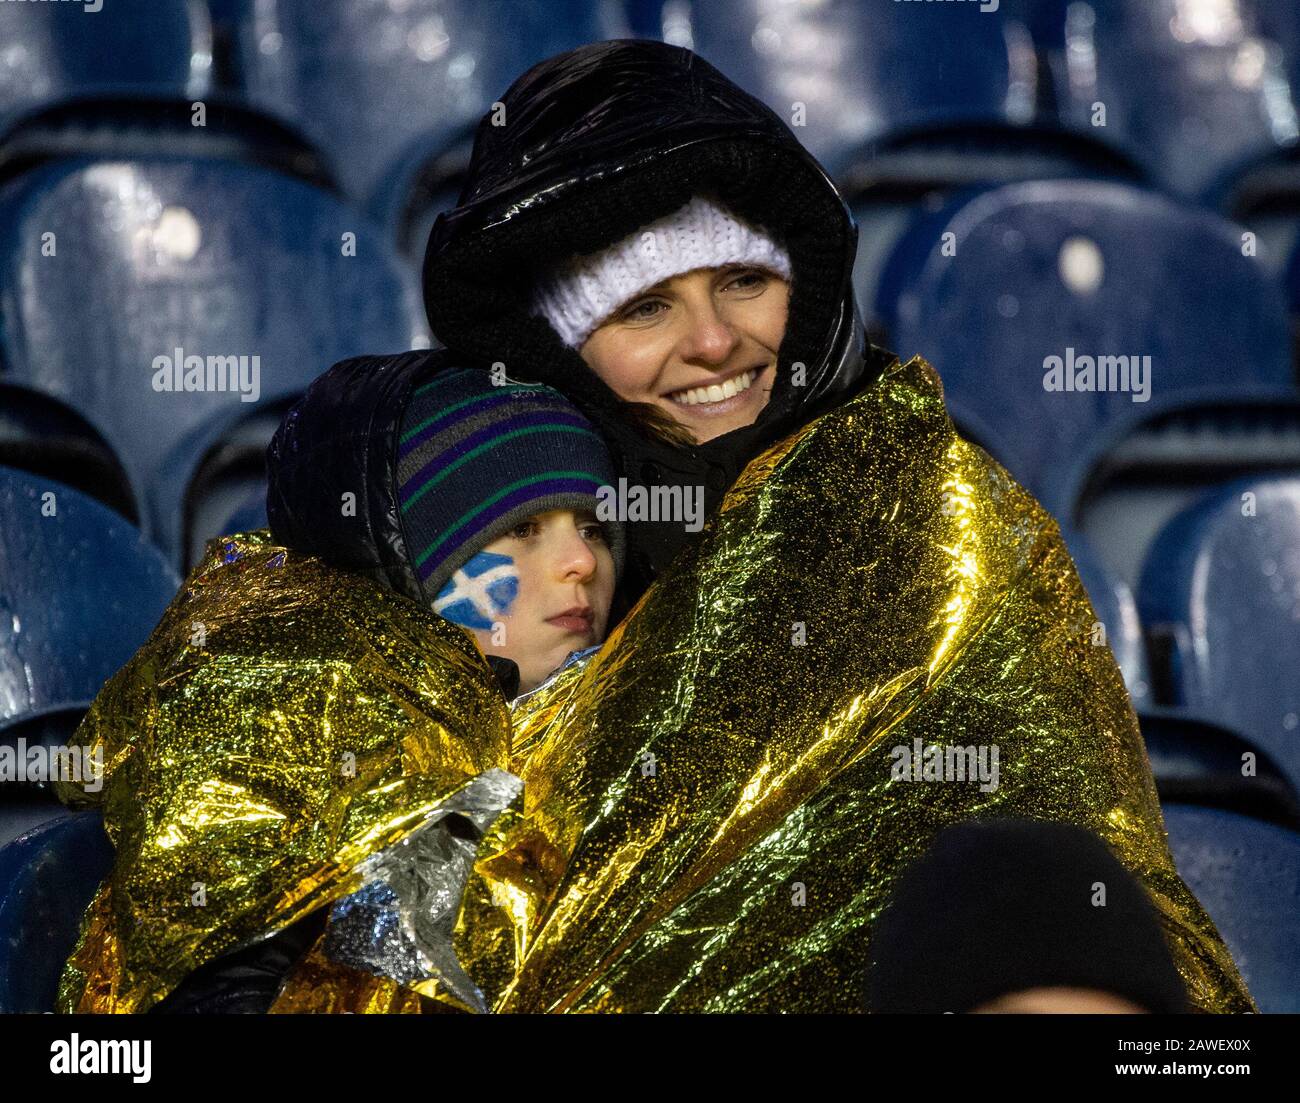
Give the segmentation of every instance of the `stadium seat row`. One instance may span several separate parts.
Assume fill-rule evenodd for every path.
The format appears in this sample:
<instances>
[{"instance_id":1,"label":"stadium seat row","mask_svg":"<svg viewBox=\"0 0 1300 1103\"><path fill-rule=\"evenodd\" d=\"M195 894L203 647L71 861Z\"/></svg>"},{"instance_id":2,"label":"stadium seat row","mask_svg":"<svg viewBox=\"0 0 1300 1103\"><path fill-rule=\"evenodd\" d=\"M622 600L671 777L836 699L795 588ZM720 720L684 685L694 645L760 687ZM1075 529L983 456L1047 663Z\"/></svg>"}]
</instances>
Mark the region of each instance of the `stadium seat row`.
<instances>
[{"instance_id":1,"label":"stadium seat row","mask_svg":"<svg viewBox=\"0 0 1300 1103\"><path fill-rule=\"evenodd\" d=\"M475 125L514 78L545 57L586 42L635 34L690 46L785 117L855 200L1044 177L1101 176L1147 184L1236 215L1271 208L1281 197L1300 210L1300 176L1296 169L1300 72L1300 19L1292 5L1259 0L1006 0L959 4L837 0L814 4L737 0L346 0L209 0L115 0L89 15L90 4L3 4L0 12L0 166L98 142L115 116L193 146L193 104L201 101L210 139L297 166L336 183L409 252L420 249L434 217L458 192ZM148 18L149 36L135 32L141 17Z\"/></svg>"},{"instance_id":2,"label":"stadium seat row","mask_svg":"<svg viewBox=\"0 0 1300 1103\"><path fill-rule=\"evenodd\" d=\"M72 482L137 524L181 570L263 486L262 449L286 407L324 368L346 356L428 346L415 274L386 243L383 233L335 195L274 170L220 159L157 158L124 162L66 157L21 174L0 191L0 461ZM1232 477L1300 466L1300 388L1296 388L1286 301L1238 226L1129 184L1059 179L969 189L907 221L873 260L860 253L856 279L881 341L904 355L923 353L940 370L953 417L964 434L989 450L1063 522L1093 538L1109 567L1132 586L1156 529L1199 491Z\"/></svg>"},{"instance_id":3,"label":"stadium seat row","mask_svg":"<svg viewBox=\"0 0 1300 1103\"><path fill-rule=\"evenodd\" d=\"M72 482L114 506L182 567L264 480L263 450L287 406L328 366L355 354L401 351L429 345L416 281L374 228L335 196L276 172L221 160L169 159L126 163L63 159L24 174L0 191L0 459Z\"/></svg>"}]
</instances>

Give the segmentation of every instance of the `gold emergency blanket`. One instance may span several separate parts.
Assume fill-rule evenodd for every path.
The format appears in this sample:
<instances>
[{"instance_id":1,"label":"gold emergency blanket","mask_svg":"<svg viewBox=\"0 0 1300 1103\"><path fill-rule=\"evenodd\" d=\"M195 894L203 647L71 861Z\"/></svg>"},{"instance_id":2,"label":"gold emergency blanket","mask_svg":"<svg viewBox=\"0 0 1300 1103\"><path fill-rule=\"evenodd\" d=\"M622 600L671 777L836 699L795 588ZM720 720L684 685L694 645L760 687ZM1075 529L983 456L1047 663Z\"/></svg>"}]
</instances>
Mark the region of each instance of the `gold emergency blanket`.
<instances>
[{"instance_id":1,"label":"gold emergency blanket","mask_svg":"<svg viewBox=\"0 0 1300 1103\"><path fill-rule=\"evenodd\" d=\"M917 358L752 462L697 542L664 573L598 653L516 707L507 760L504 708L466 636L386 619L394 603L353 598L337 575L299 560L290 600L266 610L274 573L251 557L243 583L210 564L187 583L222 587L195 607L245 643L218 648L225 670L210 670L179 641L197 613L180 603L137 658L108 686L87 722L109 747L108 817L122 856L111 886L116 929L89 914L83 943L65 975L64 1006L129 1010L198 962L342 895L355 851L377 852L481 770L503 766L524 779L523 804L503 812L481 839L452 936L458 960L494 1011L860 1011L872 929L900 874L945 826L975 817L1009 816L1067 821L1096 830L1150 893L1194 1005L1209 1012L1253 1009L1220 935L1173 870L1148 763L1119 672L1052 518L987 455L954 434L934 370ZM319 943L286 983L274 1010L442 1011L389 981L330 965ZM377 756L365 797L377 807L357 831L340 832L335 770L344 718ZM171 932L155 915L176 923L196 863L169 861L173 846L199 855L213 887L259 886L245 901ZM997 750L997 776L939 780L899 753L937 746ZM263 808L296 824L282 863L269 855ZM196 841L209 820L188 807L227 809L209 857ZM164 744L156 717L174 695L187 703L167 729L194 733ZM321 605L376 614L331 619ZM327 793L318 797L296 778L311 772ZM389 799L390 779L413 795ZM313 848L318 821L331 844ZM118 885L133 894L119 910Z\"/></svg>"},{"instance_id":2,"label":"gold emergency blanket","mask_svg":"<svg viewBox=\"0 0 1300 1103\"><path fill-rule=\"evenodd\" d=\"M194 969L226 952L251 944L357 888L361 864L430 822L483 772L508 765L509 715L495 680L466 632L372 582L271 545L265 531L212 542L145 645L102 689L76 736L79 743L103 746L105 784L98 796L116 852L114 870L87 912L79 944L63 974L59 1003L62 1011L145 1011ZM96 799L66 784L59 795L82 807Z\"/></svg>"},{"instance_id":3,"label":"gold emergency blanket","mask_svg":"<svg viewBox=\"0 0 1300 1103\"><path fill-rule=\"evenodd\" d=\"M515 717L513 771L523 777L531 838L543 835L565 856L560 881L519 923L522 963L495 1000L500 1011L860 1011L873 924L901 873L945 826L975 817L1010 816L1070 822L1097 831L1150 894L1194 1006L1207 1011L1247 1011L1254 1006L1214 925L1175 872L1138 726L1112 653L1096 633L1095 616L1053 518L988 455L954 434L934 369L919 358L893 366L881 383L753 461L701 539L663 575L596 656L523 705ZM927 780L920 760L904 771L904 754L933 745L998 749L998 779ZM474 953L467 926L462 961Z\"/></svg>"}]
</instances>

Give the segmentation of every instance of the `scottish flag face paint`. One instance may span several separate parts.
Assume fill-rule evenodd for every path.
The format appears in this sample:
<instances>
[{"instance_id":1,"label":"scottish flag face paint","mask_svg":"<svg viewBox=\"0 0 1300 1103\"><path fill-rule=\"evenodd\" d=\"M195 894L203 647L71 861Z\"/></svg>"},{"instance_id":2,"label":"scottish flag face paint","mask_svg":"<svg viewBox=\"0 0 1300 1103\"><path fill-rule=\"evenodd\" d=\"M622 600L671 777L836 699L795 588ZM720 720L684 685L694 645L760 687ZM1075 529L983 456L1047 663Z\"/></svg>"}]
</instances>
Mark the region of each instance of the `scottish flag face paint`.
<instances>
[{"instance_id":1,"label":"scottish flag face paint","mask_svg":"<svg viewBox=\"0 0 1300 1103\"><path fill-rule=\"evenodd\" d=\"M519 577L513 557L483 550L475 555L455 573L439 593L433 604L434 612L454 623L473 630L491 631L495 622L509 615L519 591Z\"/></svg>"}]
</instances>

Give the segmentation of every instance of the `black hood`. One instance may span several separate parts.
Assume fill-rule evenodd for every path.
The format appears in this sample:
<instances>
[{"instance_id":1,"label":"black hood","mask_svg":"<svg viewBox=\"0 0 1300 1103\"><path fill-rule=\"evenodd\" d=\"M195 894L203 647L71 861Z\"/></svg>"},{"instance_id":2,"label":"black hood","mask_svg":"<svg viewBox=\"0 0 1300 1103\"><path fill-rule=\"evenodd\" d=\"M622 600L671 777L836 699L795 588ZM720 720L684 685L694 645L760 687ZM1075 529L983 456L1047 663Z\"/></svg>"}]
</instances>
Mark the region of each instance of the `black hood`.
<instances>
[{"instance_id":1,"label":"black hood","mask_svg":"<svg viewBox=\"0 0 1300 1103\"><path fill-rule=\"evenodd\" d=\"M424 263L424 296L432 330L442 344L483 367L500 361L511 378L549 383L573 401L602 429L622 475L644 484L704 485L708 507L714 508L744 465L764 447L873 382L890 357L868 347L851 285L857 229L839 191L781 118L689 50L643 39L591 44L544 61L520 77L479 125L466 184L456 208L438 217ZM788 319L771 400L756 424L692 448L648 437L618 412L619 400L541 318L528 315L539 274L572 254L591 253L682 207L696 194L708 194L785 245L793 265ZM631 551L654 575L687 537L679 526L632 526ZM792 386L792 367L802 362L804 386Z\"/></svg>"},{"instance_id":2,"label":"black hood","mask_svg":"<svg viewBox=\"0 0 1300 1103\"><path fill-rule=\"evenodd\" d=\"M435 372L452 366L446 351L418 351L398 355L356 357L335 365L316 380L284 417L267 450L268 491L266 514L275 543L317 557L337 567L357 572L423 604L422 588L408 558L398 499L397 456L400 422L414 387ZM354 509L345 510L345 493L355 494Z\"/></svg>"}]
</instances>

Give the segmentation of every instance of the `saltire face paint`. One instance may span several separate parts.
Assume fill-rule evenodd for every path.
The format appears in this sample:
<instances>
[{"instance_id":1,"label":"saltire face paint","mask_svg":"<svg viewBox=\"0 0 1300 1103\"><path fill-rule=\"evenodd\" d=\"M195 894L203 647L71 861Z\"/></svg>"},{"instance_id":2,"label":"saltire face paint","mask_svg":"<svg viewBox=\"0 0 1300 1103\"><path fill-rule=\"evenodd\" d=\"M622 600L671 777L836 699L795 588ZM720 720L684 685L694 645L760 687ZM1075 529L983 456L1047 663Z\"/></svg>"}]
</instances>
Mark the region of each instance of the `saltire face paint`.
<instances>
[{"instance_id":1,"label":"saltire face paint","mask_svg":"<svg viewBox=\"0 0 1300 1103\"><path fill-rule=\"evenodd\" d=\"M512 557L481 550L456 571L437 596L432 610L449 621L470 629L491 630L496 622L509 614L518 593L519 576Z\"/></svg>"}]
</instances>

